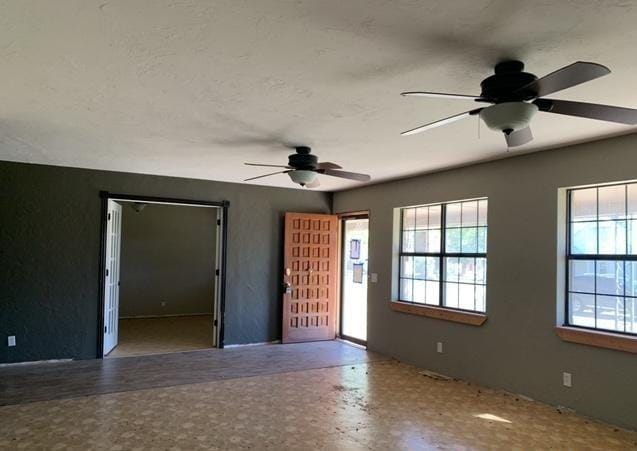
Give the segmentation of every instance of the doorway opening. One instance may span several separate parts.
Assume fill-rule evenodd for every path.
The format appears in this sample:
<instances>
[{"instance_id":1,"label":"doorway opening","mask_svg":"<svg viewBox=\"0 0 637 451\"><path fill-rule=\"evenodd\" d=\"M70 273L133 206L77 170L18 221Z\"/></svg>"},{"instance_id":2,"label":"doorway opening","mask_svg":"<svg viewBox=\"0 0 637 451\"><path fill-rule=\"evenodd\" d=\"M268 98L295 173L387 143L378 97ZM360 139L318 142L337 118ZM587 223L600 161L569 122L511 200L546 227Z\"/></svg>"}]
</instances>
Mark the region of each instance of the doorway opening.
<instances>
[{"instance_id":1,"label":"doorway opening","mask_svg":"<svg viewBox=\"0 0 637 451\"><path fill-rule=\"evenodd\" d=\"M112 194L104 192L102 196L102 254L100 276L100 321L97 351L98 357L122 357L223 347L223 313L224 309L227 202L208 202Z\"/></svg>"},{"instance_id":2,"label":"doorway opening","mask_svg":"<svg viewBox=\"0 0 637 451\"><path fill-rule=\"evenodd\" d=\"M369 217L366 213L341 217L341 237L342 242L341 263L340 329L341 338L362 345L367 345L367 312L368 262Z\"/></svg>"}]
</instances>

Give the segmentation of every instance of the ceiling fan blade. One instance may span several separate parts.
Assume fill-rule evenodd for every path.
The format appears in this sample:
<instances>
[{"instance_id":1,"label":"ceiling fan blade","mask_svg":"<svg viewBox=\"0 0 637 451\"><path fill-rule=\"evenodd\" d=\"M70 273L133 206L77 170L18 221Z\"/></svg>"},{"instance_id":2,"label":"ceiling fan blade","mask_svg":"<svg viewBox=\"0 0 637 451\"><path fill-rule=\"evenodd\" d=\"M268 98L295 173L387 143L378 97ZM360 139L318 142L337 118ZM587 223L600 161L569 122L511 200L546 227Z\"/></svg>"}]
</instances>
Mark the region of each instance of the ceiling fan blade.
<instances>
[{"instance_id":1,"label":"ceiling fan blade","mask_svg":"<svg viewBox=\"0 0 637 451\"><path fill-rule=\"evenodd\" d=\"M416 134L430 129L451 123L470 116L478 114L483 108L479 108L469 111L465 112L443 119L436 121L430 123L401 133L404 136Z\"/></svg>"},{"instance_id":2,"label":"ceiling fan blade","mask_svg":"<svg viewBox=\"0 0 637 451\"><path fill-rule=\"evenodd\" d=\"M478 101L483 101L488 102L488 100L479 96L471 95L444 93L430 92L416 91L414 92L402 92L401 95L404 96L408 96L425 97L434 98L457 99L462 99Z\"/></svg>"},{"instance_id":3,"label":"ceiling fan blade","mask_svg":"<svg viewBox=\"0 0 637 451\"><path fill-rule=\"evenodd\" d=\"M243 163L246 165L251 166L266 167L270 167L281 168L292 169L288 166L282 165L280 165L262 164L248 163Z\"/></svg>"},{"instance_id":4,"label":"ceiling fan blade","mask_svg":"<svg viewBox=\"0 0 637 451\"><path fill-rule=\"evenodd\" d=\"M320 186L320 182L317 176L312 182L305 185L308 188L316 188Z\"/></svg>"},{"instance_id":5,"label":"ceiling fan blade","mask_svg":"<svg viewBox=\"0 0 637 451\"><path fill-rule=\"evenodd\" d=\"M505 134L505 137L508 147L516 147L527 143L533 140L533 135L529 126L524 128L513 132L509 134Z\"/></svg>"},{"instance_id":6,"label":"ceiling fan blade","mask_svg":"<svg viewBox=\"0 0 637 451\"><path fill-rule=\"evenodd\" d=\"M605 105L571 101L550 99L538 99L534 102L539 107L540 111L600 120L631 125L637 125L637 109L628 108Z\"/></svg>"},{"instance_id":7,"label":"ceiling fan blade","mask_svg":"<svg viewBox=\"0 0 637 451\"><path fill-rule=\"evenodd\" d=\"M372 180L370 176L366 174L357 173L330 169L324 169L319 172L326 175L353 180L364 182Z\"/></svg>"},{"instance_id":8,"label":"ceiling fan blade","mask_svg":"<svg viewBox=\"0 0 637 451\"><path fill-rule=\"evenodd\" d=\"M317 164L317 169L342 169L342 167L341 166L331 162L322 162Z\"/></svg>"},{"instance_id":9,"label":"ceiling fan blade","mask_svg":"<svg viewBox=\"0 0 637 451\"><path fill-rule=\"evenodd\" d=\"M516 92L525 91L529 91L534 92L537 97L540 97L575 86L595 79L606 75L611 72L609 68L600 64L589 62L583 62L579 61L571 64L555 71L524 86L516 90Z\"/></svg>"},{"instance_id":10,"label":"ceiling fan blade","mask_svg":"<svg viewBox=\"0 0 637 451\"><path fill-rule=\"evenodd\" d=\"M285 171L279 171L262 175L246 179L243 181L249 181L266 177L279 174L291 172L288 170Z\"/></svg>"}]
</instances>

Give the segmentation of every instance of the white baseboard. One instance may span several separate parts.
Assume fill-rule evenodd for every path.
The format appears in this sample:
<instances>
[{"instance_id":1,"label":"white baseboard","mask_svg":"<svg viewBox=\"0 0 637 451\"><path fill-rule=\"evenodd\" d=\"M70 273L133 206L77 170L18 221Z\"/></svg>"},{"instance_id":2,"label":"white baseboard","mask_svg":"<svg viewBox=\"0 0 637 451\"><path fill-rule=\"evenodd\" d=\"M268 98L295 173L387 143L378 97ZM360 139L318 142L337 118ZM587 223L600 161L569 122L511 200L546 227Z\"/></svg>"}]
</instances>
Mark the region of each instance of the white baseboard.
<instances>
[{"instance_id":1,"label":"white baseboard","mask_svg":"<svg viewBox=\"0 0 637 451\"><path fill-rule=\"evenodd\" d=\"M267 345L280 344L282 340L274 340L276 341L266 342L251 343L245 344L238 344L224 345L224 349L231 348L235 348L253 346L263 346Z\"/></svg>"},{"instance_id":2,"label":"white baseboard","mask_svg":"<svg viewBox=\"0 0 637 451\"><path fill-rule=\"evenodd\" d=\"M197 313L177 314L155 315L150 315L128 316L120 316L119 319L147 319L158 318L177 317L200 316L211 316L214 314L211 312L209 313Z\"/></svg>"},{"instance_id":3,"label":"white baseboard","mask_svg":"<svg viewBox=\"0 0 637 451\"><path fill-rule=\"evenodd\" d=\"M0 364L0 368L5 367L17 366L30 365L45 364L60 363L69 362L73 360L74 359L53 359L49 360L29 361L25 362L3 363Z\"/></svg>"}]
</instances>

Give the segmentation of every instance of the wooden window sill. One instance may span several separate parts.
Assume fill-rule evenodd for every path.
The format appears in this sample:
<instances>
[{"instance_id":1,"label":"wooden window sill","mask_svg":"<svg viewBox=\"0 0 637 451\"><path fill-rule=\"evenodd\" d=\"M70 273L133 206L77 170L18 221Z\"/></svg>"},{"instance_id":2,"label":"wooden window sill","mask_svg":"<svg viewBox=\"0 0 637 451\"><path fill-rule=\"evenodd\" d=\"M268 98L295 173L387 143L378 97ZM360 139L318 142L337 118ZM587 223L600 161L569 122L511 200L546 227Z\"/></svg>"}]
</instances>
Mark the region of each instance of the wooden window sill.
<instances>
[{"instance_id":1,"label":"wooden window sill","mask_svg":"<svg viewBox=\"0 0 637 451\"><path fill-rule=\"evenodd\" d=\"M485 314L466 312L426 305L408 303L397 301L391 301L390 306L393 311L449 321L476 326L481 326L487 320L487 316Z\"/></svg>"},{"instance_id":2,"label":"wooden window sill","mask_svg":"<svg viewBox=\"0 0 637 451\"><path fill-rule=\"evenodd\" d=\"M633 337L621 334L593 330L589 330L564 326L557 326L555 329L558 336L564 341L615 350L633 353L637 353L637 337Z\"/></svg>"}]
</instances>

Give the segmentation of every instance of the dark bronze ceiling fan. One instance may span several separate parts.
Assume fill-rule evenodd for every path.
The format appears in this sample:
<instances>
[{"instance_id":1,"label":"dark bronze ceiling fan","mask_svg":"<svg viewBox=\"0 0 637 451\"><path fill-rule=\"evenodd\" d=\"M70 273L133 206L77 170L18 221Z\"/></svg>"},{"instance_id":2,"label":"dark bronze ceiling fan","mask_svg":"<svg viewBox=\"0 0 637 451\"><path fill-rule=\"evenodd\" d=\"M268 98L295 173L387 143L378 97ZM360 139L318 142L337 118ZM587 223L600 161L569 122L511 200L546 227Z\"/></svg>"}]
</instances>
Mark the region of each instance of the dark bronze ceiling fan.
<instances>
[{"instance_id":1,"label":"dark bronze ceiling fan","mask_svg":"<svg viewBox=\"0 0 637 451\"><path fill-rule=\"evenodd\" d=\"M297 146L294 153L288 156L288 165L282 165L261 164L253 163L245 163L246 165L251 166L283 168L284 170L244 179L248 181L284 173L288 174L293 182L309 188L317 188L320 184L317 175L319 174L363 182L371 180L370 175L344 171L340 170L342 166L329 162L318 162L318 157L311 153L311 148L306 146Z\"/></svg>"},{"instance_id":2,"label":"dark bronze ceiling fan","mask_svg":"<svg viewBox=\"0 0 637 451\"><path fill-rule=\"evenodd\" d=\"M629 108L546 98L544 96L596 79L610 73L610 69L598 63L586 62L576 62L553 72L541 78L531 73L524 72L524 65L521 61L502 61L495 66L495 73L481 81L481 95L470 95L429 92L404 92L400 95L440 98L472 100L492 105L471 110L405 131L401 135L411 135L454 122L467 117L478 115L489 128L503 132L508 146L513 147L525 144L534 139L529 125L532 118L538 111L593 119L630 125L637 125L637 110Z\"/></svg>"}]
</instances>

